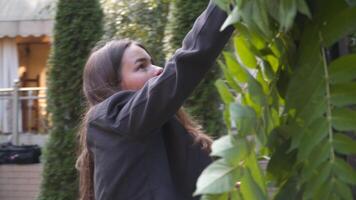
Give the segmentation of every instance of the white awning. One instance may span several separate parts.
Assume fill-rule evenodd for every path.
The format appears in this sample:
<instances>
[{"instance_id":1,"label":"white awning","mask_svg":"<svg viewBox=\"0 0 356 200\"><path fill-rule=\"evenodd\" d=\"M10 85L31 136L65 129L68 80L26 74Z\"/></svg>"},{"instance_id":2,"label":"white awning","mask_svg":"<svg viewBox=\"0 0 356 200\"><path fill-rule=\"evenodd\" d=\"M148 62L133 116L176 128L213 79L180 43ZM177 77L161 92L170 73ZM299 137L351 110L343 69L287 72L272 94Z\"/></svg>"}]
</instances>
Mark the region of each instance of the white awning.
<instances>
[{"instance_id":1,"label":"white awning","mask_svg":"<svg viewBox=\"0 0 356 200\"><path fill-rule=\"evenodd\" d=\"M51 36L54 22L56 0L0 0L0 37L9 37L24 36L22 37L31 36L37 36L46 35Z\"/></svg>"}]
</instances>

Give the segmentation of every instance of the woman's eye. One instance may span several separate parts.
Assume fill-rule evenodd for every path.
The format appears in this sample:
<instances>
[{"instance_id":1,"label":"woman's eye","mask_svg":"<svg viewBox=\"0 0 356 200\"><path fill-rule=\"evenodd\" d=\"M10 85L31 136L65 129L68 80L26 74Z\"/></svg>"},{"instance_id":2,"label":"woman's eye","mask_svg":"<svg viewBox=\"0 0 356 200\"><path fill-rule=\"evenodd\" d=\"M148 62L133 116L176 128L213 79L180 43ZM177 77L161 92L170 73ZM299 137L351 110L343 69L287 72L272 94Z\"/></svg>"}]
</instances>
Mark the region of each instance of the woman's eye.
<instances>
[{"instance_id":1,"label":"woman's eye","mask_svg":"<svg viewBox=\"0 0 356 200\"><path fill-rule=\"evenodd\" d=\"M145 65L141 64L137 67L137 70L141 70L145 69Z\"/></svg>"}]
</instances>

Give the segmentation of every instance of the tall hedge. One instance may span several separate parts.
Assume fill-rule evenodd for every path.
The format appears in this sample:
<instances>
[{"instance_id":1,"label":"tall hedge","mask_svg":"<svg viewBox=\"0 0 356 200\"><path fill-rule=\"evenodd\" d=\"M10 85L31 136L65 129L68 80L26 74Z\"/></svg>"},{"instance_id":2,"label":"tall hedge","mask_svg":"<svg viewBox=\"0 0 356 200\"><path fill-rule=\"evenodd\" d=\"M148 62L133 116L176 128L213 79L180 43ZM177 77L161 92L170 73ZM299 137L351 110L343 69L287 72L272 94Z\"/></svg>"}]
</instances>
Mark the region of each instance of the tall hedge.
<instances>
[{"instance_id":1,"label":"tall hedge","mask_svg":"<svg viewBox=\"0 0 356 200\"><path fill-rule=\"evenodd\" d=\"M141 42L149 50L157 64L163 66L165 59L165 53L163 50L163 41L170 1L168 0L122 0L118 1L106 0L102 0L105 16L105 39L122 38L129 38Z\"/></svg>"},{"instance_id":2,"label":"tall hedge","mask_svg":"<svg viewBox=\"0 0 356 200\"><path fill-rule=\"evenodd\" d=\"M75 168L76 142L76 135L83 110L83 96L81 92L82 84L82 70L88 55L91 49L103 34L102 23L103 14L98 0L59 0L57 4L57 10L55 18L54 36L54 40L49 61L48 80L48 110L52 125L49 136L49 140L45 147L43 160L44 164L43 178L39 200L73 200L78 198L78 179L77 172Z\"/></svg>"},{"instance_id":3,"label":"tall hedge","mask_svg":"<svg viewBox=\"0 0 356 200\"><path fill-rule=\"evenodd\" d=\"M209 71L203 80L196 89L191 97L186 101L185 105L193 116L200 121L206 132L214 136L222 135L225 132L222 118L222 112L219 108L221 103L219 96L215 88L214 83L221 73L218 67L214 67L211 71ZM180 47L183 39L192 26L195 20L206 7L210 1L206 0L174 0L170 15L170 21L167 28L168 36L168 48L171 52Z\"/></svg>"}]
</instances>

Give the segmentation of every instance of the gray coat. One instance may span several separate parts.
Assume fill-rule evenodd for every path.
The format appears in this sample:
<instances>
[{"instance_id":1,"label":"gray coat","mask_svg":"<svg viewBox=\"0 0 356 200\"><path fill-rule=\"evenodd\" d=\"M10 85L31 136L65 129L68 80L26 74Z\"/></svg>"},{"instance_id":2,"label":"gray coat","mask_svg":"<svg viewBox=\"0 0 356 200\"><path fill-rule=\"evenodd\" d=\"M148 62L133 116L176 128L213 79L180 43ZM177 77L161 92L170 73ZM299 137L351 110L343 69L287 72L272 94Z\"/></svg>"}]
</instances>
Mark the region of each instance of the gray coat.
<instances>
[{"instance_id":1,"label":"gray coat","mask_svg":"<svg viewBox=\"0 0 356 200\"><path fill-rule=\"evenodd\" d=\"M143 88L137 91L119 91L94 107L89 117L87 141L90 153L94 156L94 188L96 200L195 200L199 197L192 197L197 179L201 172L211 161L208 154L201 150L200 145L193 145L193 138L175 117L177 111L213 64L232 34L233 28L229 27L223 32L218 31L227 17L226 13L210 2L205 11L198 17L189 33L185 37L181 48L177 50L173 56L167 63L162 74L147 81Z\"/></svg>"}]
</instances>

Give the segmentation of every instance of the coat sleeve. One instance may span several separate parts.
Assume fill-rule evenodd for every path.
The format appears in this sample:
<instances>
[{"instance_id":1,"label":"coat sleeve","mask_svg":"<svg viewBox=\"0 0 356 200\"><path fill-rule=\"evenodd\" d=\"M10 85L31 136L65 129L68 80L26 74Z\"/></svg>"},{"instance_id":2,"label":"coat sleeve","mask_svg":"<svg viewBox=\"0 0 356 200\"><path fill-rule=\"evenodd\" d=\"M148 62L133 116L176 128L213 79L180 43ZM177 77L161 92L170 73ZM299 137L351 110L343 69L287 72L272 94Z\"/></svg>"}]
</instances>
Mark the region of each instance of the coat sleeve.
<instances>
[{"instance_id":1,"label":"coat sleeve","mask_svg":"<svg viewBox=\"0 0 356 200\"><path fill-rule=\"evenodd\" d=\"M220 28L228 15L211 1L204 11L196 20L192 28L185 37L182 43L182 47L176 51L172 57L166 64L163 73L147 81L144 87L128 96L131 98L123 105L119 109L115 108L121 102L123 92L119 92L113 95L107 103L101 108L102 114L98 117L94 118L90 123L105 129L111 131L131 137L145 137L149 133L163 125L167 120L173 116L182 105L185 100L202 79L204 75L214 63L216 59L229 39L233 31L233 27L229 27L221 32Z\"/></svg>"}]
</instances>

